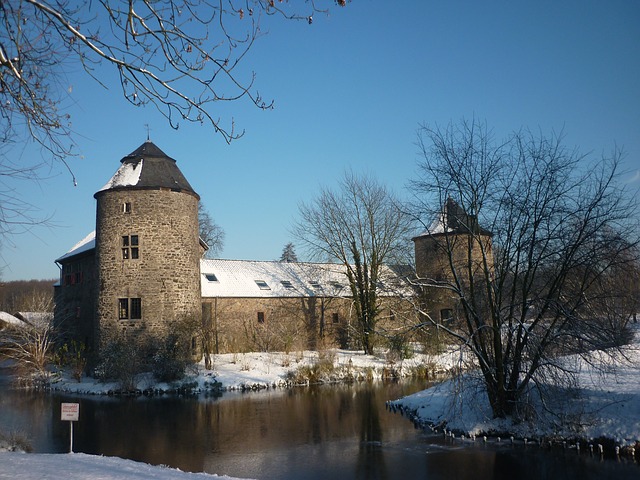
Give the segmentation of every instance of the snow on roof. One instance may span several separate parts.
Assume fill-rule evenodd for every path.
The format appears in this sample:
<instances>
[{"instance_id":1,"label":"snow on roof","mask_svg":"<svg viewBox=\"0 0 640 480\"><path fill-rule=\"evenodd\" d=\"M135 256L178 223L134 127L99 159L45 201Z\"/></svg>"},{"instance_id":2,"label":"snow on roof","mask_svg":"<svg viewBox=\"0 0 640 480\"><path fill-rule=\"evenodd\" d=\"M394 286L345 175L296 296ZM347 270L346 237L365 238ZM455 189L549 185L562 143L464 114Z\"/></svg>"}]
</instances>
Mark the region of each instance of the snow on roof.
<instances>
[{"instance_id":1,"label":"snow on roof","mask_svg":"<svg viewBox=\"0 0 640 480\"><path fill-rule=\"evenodd\" d=\"M202 259L201 264L201 293L203 297L302 297L318 295L337 296L346 296L350 294L346 275L342 266L334 264L293 263L272 261L257 261L210 259Z\"/></svg>"},{"instance_id":2,"label":"snow on roof","mask_svg":"<svg viewBox=\"0 0 640 480\"><path fill-rule=\"evenodd\" d=\"M0 322L3 322L8 324L11 325L22 327L26 327L27 323L12 315L6 312L0 311Z\"/></svg>"},{"instance_id":3,"label":"snow on roof","mask_svg":"<svg viewBox=\"0 0 640 480\"><path fill-rule=\"evenodd\" d=\"M113 176L99 191L101 191L119 187L134 186L138 184L143 167L144 160L140 158L140 161L135 163L126 162L122 164Z\"/></svg>"},{"instance_id":4,"label":"snow on roof","mask_svg":"<svg viewBox=\"0 0 640 480\"><path fill-rule=\"evenodd\" d=\"M93 249L95 248L95 237L96 233L95 230L90 233L84 238L73 246L69 251L62 256L55 261L58 262L65 259L79 254Z\"/></svg>"},{"instance_id":5,"label":"snow on roof","mask_svg":"<svg viewBox=\"0 0 640 480\"><path fill-rule=\"evenodd\" d=\"M218 259L202 259L201 264L201 297L234 297L238 298L257 297L273 298L288 297L331 296L349 297L351 294L344 266L330 263L323 264L294 262L228 260ZM384 276L387 280L380 285L380 295L397 295L397 290L388 288L402 281L390 268L384 267Z\"/></svg>"},{"instance_id":6,"label":"snow on roof","mask_svg":"<svg viewBox=\"0 0 640 480\"><path fill-rule=\"evenodd\" d=\"M53 317L53 312L16 312L15 317L33 326L38 327L44 327L52 323Z\"/></svg>"}]
</instances>

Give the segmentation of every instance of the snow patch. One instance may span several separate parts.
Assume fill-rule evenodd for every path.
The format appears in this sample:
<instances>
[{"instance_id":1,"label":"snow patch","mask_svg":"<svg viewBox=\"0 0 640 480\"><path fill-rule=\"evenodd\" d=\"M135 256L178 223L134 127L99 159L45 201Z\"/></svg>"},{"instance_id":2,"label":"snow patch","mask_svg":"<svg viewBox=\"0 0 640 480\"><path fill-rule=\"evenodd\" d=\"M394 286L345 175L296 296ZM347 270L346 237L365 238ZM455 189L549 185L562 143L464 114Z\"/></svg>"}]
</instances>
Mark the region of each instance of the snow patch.
<instances>
[{"instance_id":1,"label":"snow patch","mask_svg":"<svg viewBox=\"0 0 640 480\"><path fill-rule=\"evenodd\" d=\"M102 191L118 187L133 186L138 184L142 170L144 160L140 158L140 161L136 163L124 162L121 166L107 183L98 191Z\"/></svg>"},{"instance_id":2,"label":"snow patch","mask_svg":"<svg viewBox=\"0 0 640 480\"><path fill-rule=\"evenodd\" d=\"M14 480L31 479L63 478L67 480L83 480L87 479L116 480L126 479L131 480L155 479L160 480L216 479L233 480L233 477L202 473L191 473L162 466L155 466L121 458L90 455L81 453L63 454L31 454L6 452L0 454L0 463L3 467L0 471L0 478L10 478Z\"/></svg>"}]
</instances>

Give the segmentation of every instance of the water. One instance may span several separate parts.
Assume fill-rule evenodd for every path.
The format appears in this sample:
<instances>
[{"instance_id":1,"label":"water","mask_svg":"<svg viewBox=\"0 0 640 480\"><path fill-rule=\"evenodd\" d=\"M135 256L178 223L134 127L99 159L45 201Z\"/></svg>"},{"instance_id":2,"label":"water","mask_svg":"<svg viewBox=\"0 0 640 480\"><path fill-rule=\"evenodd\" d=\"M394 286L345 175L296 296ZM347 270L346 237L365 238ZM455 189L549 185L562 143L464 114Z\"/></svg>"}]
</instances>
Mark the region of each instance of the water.
<instances>
[{"instance_id":1,"label":"water","mask_svg":"<svg viewBox=\"0 0 640 480\"><path fill-rule=\"evenodd\" d=\"M18 431L27 435L37 453L61 453L69 450L69 424L60 420L60 402L80 402L80 421L74 424L74 451L127 458L154 464L162 464L188 471L201 471L243 478L312 480L319 479L437 479L551 479L640 478L640 466L624 460L601 461L575 452L549 452L536 447L491 446L482 444L464 446L414 428L408 420L384 409L385 401L412 393L423 386L409 383L317 387L243 394L225 394L220 398L167 396L151 398L117 398L88 396L84 397L40 394L9 390L4 386L0 395L0 431Z\"/></svg>"}]
</instances>

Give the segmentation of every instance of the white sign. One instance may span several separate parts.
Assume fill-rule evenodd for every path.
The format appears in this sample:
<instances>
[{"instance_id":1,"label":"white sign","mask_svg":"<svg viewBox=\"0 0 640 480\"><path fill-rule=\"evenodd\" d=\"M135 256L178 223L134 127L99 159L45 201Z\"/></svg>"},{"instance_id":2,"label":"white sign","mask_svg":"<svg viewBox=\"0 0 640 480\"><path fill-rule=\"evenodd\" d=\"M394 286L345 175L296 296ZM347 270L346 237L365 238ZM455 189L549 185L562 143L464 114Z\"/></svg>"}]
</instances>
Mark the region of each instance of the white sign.
<instances>
[{"instance_id":1,"label":"white sign","mask_svg":"<svg viewBox=\"0 0 640 480\"><path fill-rule=\"evenodd\" d=\"M79 421L79 403L61 403L61 421Z\"/></svg>"}]
</instances>

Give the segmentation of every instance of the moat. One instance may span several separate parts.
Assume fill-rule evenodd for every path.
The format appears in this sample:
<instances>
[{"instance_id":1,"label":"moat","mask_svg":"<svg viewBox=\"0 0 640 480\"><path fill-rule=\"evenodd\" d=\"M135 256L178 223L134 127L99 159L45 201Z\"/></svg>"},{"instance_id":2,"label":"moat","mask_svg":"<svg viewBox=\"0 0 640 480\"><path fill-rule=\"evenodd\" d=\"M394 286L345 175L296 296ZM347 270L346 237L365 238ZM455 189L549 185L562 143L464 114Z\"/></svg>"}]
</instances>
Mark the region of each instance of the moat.
<instances>
[{"instance_id":1,"label":"moat","mask_svg":"<svg viewBox=\"0 0 640 480\"><path fill-rule=\"evenodd\" d=\"M272 390L254 393L226 393L221 397L182 397L176 396L116 398L104 396L63 396L12 390L4 383L0 397L0 431L19 432L27 436L36 453L64 453L69 449L69 424L60 420L60 403L65 402L80 402L80 420L74 427L74 451L123 458L190 471L264 480L277 479L409 479L418 478L441 479L543 479L638 478L640 466L626 460L602 460L572 451L549 451L536 447L514 447L477 444L463 445L415 428L406 418L385 410L385 403L424 388L423 384L400 382Z\"/></svg>"}]
</instances>

